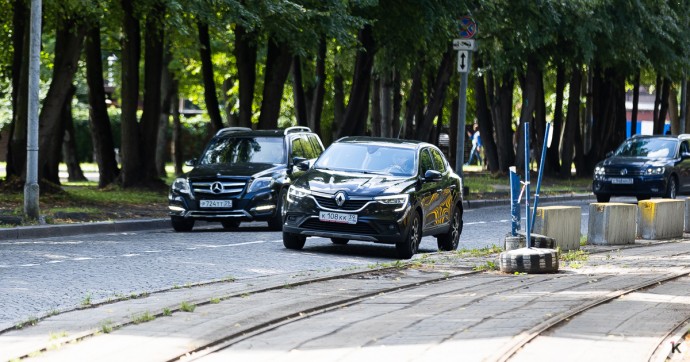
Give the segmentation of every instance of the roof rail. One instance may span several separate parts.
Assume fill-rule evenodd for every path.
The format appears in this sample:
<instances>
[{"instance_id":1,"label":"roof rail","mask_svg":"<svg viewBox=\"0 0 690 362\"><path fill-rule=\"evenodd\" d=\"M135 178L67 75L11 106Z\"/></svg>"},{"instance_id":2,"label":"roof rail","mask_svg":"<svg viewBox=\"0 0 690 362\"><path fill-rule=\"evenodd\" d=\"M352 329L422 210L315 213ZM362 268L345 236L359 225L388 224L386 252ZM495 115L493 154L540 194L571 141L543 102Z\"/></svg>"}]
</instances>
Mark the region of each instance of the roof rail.
<instances>
[{"instance_id":1,"label":"roof rail","mask_svg":"<svg viewBox=\"0 0 690 362\"><path fill-rule=\"evenodd\" d=\"M219 130L216 134L216 136L226 133L235 132L252 131L252 129L247 127L227 127Z\"/></svg>"},{"instance_id":2,"label":"roof rail","mask_svg":"<svg viewBox=\"0 0 690 362\"><path fill-rule=\"evenodd\" d=\"M690 134L681 134L677 136L679 137L678 138L683 140L688 139L690 139Z\"/></svg>"},{"instance_id":3,"label":"roof rail","mask_svg":"<svg viewBox=\"0 0 690 362\"><path fill-rule=\"evenodd\" d=\"M289 127L284 130L284 135L286 135L290 133L303 132L312 132L310 128L309 127L301 126L295 126L293 127Z\"/></svg>"}]
</instances>

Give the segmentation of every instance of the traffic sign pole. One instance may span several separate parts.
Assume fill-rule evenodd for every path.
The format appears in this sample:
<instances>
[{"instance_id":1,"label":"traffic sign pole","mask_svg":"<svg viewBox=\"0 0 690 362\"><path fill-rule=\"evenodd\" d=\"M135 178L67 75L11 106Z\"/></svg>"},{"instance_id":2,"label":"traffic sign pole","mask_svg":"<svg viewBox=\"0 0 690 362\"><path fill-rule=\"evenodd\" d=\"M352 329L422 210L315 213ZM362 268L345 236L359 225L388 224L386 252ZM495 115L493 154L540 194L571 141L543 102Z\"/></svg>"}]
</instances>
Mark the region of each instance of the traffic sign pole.
<instances>
[{"instance_id":1,"label":"traffic sign pole","mask_svg":"<svg viewBox=\"0 0 690 362\"><path fill-rule=\"evenodd\" d=\"M456 160L456 171L462 178L463 174L465 140L466 101L468 77L468 72L471 67L471 52L464 51L467 58L466 60L467 64L464 72L461 72L460 83L458 109L457 135ZM460 56L461 50L457 53L459 54L458 62L461 61ZM460 72L460 65L458 65L458 69Z\"/></svg>"}]
</instances>

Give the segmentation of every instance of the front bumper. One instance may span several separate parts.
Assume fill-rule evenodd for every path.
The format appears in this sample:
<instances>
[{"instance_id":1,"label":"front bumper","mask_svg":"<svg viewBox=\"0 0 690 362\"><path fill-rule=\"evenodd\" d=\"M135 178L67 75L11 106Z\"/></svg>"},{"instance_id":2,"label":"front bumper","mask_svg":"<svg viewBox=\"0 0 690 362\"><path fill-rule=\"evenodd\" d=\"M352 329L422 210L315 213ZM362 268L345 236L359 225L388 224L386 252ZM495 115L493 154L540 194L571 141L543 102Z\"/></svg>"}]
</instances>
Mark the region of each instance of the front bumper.
<instances>
[{"instance_id":1,"label":"front bumper","mask_svg":"<svg viewBox=\"0 0 690 362\"><path fill-rule=\"evenodd\" d=\"M667 177L664 175L645 175L641 176L635 176L627 178L632 180L632 183L627 184L615 183L613 182L621 178L606 176L595 176L592 185L592 190L594 194L601 195L624 196L661 196L665 195L667 184Z\"/></svg>"},{"instance_id":2,"label":"front bumper","mask_svg":"<svg viewBox=\"0 0 690 362\"><path fill-rule=\"evenodd\" d=\"M211 221L218 221L232 219L243 221L265 221L273 218L278 211L276 206L278 198L275 191L266 191L250 195L241 195L244 197L228 199L232 201L232 208L200 208L200 199L192 199L187 195L169 195L169 215L174 216L198 220Z\"/></svg>"}]
</instances>

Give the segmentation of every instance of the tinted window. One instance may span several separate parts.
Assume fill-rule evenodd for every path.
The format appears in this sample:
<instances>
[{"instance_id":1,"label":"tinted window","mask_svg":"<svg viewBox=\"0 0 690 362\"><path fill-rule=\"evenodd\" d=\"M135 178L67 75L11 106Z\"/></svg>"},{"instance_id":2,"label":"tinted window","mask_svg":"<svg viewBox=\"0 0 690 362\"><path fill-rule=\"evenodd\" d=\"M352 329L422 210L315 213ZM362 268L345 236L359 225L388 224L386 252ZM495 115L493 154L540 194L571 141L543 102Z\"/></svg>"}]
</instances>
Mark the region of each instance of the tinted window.
<instances>
[{"instance_id":1,"label":"tinted window","mask_svg":"<svg viewBox=\"0 0 690 362\"><path fill-rule=\"evenodd\" d=\"M434 164L434 169L441 172L441 173L445 173L446 169L446 166L445 161L443 156L439 151L435 149L431 149L431 153L433 158Z\"/></svg>"},{"instance_id":2,"label":"tinted window","mask_svg":"<svg viewBox=\"0 0 690 362\"><path fill-rule=\"evenodd\" d=\"M292 158L297 157L308 158L304 149L300 138L298 137L292 139Z\"/></svg>"},{"instance_id":3,"label":"tinted window","mask_svg":"<svg viewBox=\"0 0 690 362\"><path fill-rule=\"evenodd\" d=\"M317 137L314 135L309 135L308 138L315 152L317 158L323 151L323 148Z\"/></svg>"},{"instance_id":4,"label":"tinted window","mask_svg":"<svg viewBox=\"0 0 690 362\"><path fill-rule=\"evenodd\" d=\"M323 153L315 164L315 168L321 168L342 171L356 171L398 176L410 176L414 175L416 169L415 162L415 152L411 149L384 145L368 144L338 143L334 143Z\"/></svg>"},{"instance_id":5,"label":"tinted window","mask_svg":"<svg viewBox=\"0 0 690 362\"><path fill-rule=\"evenodd\" d=\"M425 175L426 171L434 169L434 167L432 159L428 149L423 149L420 155L421 175Z\"/></svg>"},{"instance_id":6,"label":"tinted window","mask_svg":"<svg viewBox=\"0 0 690 362\"><path fill-rule=\"evenodd\" d=\"M200 164L230 163L281 163L285 160L283 142L282 138L268 137L232 137L230 138L221 138L211 141L206 151L202 156L200 160Z\"/></svg>"}]
</instances>

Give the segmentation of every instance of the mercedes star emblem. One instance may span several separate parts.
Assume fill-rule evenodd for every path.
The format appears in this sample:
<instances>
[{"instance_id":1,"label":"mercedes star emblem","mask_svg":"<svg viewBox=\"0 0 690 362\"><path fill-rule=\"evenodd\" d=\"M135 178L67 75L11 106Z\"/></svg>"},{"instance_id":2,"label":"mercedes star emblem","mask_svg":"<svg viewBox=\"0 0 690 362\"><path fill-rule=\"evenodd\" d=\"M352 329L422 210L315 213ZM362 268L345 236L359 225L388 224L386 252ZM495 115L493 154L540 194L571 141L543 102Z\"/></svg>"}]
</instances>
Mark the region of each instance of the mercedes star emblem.
<instances>
[{"instance_id":1,"label":"mercedes star emblem","mask_svg":"<svg viewBox=\"0 0 690 362\"><path fill-rule=\"evenodd\" d=\"M622 175L626 175L628 173L627 169L622 169L620 173Z\"/></svg>"},{"instance_id":2,"label":"mercedes star emblem","mask_svg":"<svg viewBox=\"0 0 690 362\"><path fill-rule=\"evenodd\" d=\"M218 194L222 192L223 190L223 185L219 182L213 182L215 183L211 184L210 189L213 193Z\"/></svg>"},{"instance_id":3,"label":"mercedes star emblem","mask_svg":"<svg viewBox=\"0 0 690 362\"><path fill-rule=\"evenodd\" d=\"M335 201L338 207L342 207L346 199L346 196L344 192L338 192L335 196Z\"/></svg>"}]
</instances>

